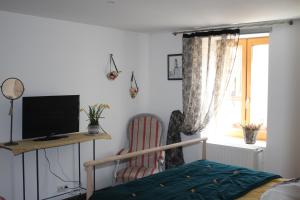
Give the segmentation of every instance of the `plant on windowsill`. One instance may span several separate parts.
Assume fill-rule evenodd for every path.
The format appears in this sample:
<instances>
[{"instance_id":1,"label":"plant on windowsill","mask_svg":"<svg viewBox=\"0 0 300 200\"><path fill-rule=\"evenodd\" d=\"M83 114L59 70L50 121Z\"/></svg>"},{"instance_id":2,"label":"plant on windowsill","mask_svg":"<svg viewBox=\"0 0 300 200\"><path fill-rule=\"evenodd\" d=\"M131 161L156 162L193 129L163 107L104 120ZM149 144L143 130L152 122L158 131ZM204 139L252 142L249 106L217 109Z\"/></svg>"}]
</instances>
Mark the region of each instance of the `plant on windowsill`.
<instances>
[{"instance_id":1,"label":"plant on windowsill","mask_svg":"<svg viewBox=\"0 0 300 200\"><path fill-rule=\"evenodd\" d=\"M91 134L95 134L99 133L100 130L106 133L106 131L100 126L99 121L100 118L105 118L101 116L103 111L110 108L108 104L96 104L92 106L88 106L89 109L88 112L84 109L80 109L80 111L85 113L87 115L89 123L88 128L88 133Z\"/></svg>"},{"instance_id":2,"label":"plant on windowsill","mask_svg":"<svg viewBox=\"0 0 300 200\"><path fill-rule=\"evenodd\" d=\"M244 139L246 144L255 144L256 142L256 138L257 134L260 129L262 125L262 123L258 124L250 123L243 123L242 125L241 123L242 130L243 128Z\"/></svg>"}]
</instances>

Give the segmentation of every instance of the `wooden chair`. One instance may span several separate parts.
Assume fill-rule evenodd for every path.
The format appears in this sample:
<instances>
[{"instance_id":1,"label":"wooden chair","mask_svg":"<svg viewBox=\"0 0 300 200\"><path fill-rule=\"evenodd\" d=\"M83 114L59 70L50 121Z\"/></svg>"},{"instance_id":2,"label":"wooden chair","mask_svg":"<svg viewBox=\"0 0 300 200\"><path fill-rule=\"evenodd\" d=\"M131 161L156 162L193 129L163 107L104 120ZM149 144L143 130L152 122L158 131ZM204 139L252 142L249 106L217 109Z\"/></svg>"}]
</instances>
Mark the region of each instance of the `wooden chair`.
<instances>
[{"instance_id":1,"label":"wooden chair","mask_svg":"<svg viewBox=\"0 0 300 200\"><path fill-rule=\"evenodd\" d=\"M141 114L135 116L129 121L128 128L129 147L125 149L120 150L117 155L122 155L147 149L156 147L161 146L161 141L163 130L163 126L161 120L156 116L152 114ZM122 183L144 177L158 172L163 170L164 158L164 151L160 151L143 155L133 158L129 159L125 168L119 170L119 160L117 163L114 175L115 181L117 183Z\"/></svg>"}]
</instances>

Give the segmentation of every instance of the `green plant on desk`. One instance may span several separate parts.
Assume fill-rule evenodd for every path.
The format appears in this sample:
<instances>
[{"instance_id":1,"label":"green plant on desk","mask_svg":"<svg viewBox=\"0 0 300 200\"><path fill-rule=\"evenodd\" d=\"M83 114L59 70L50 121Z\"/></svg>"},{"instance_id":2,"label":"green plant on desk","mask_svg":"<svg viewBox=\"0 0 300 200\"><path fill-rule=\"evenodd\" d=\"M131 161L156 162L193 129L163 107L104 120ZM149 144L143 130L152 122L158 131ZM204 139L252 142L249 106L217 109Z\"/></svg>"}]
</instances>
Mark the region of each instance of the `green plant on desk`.
<instances>
[{"instance_id":1,"label":"green plant on desk","mask_svg":"<svg viewBox=\"0 0 300 200\"><path fill-rule=\"evenodd\" d=\"M96 104L92 106L88 106L88 112L84 109L82 108L80 111L85 113L87 115L89 123L88 128L88 132L91 134L95 134L99 133L99 130L101 130L105 133L107 132L100 126L99 121L100 118L105 118L101 116L103 115L102 114L105 109L109 109L111 107L107 104Z\"/></svg>"}]
</instances>

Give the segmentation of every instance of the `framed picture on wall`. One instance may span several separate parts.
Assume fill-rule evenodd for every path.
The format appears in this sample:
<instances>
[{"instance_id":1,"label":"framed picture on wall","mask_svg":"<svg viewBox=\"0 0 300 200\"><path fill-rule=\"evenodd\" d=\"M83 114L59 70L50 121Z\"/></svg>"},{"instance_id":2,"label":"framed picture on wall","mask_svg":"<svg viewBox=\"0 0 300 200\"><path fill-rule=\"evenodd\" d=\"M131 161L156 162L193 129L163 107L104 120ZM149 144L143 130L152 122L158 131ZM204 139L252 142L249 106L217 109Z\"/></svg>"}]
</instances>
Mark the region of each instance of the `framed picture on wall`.
<instances>
[{"instance_id":1,"label":"framed picture on wall","mask_svg":"<svg viewBox=\"0 0 300 200\"><path fill-rule=\"evenodd\" d=\"M169 54L167 58L168 68L168 80L182 80L182 54Z\"/></svg>"}]
</instances>

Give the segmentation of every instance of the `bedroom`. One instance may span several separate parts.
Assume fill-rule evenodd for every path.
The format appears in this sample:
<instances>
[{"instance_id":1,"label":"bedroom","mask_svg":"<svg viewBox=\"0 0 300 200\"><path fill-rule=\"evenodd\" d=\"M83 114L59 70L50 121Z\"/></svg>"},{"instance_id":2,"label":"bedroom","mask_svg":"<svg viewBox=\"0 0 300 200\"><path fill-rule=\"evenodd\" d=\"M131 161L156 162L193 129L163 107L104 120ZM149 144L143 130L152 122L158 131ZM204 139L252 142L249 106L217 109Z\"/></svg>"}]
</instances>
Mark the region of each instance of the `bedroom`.
<instances>
[{"instance_id":1,"label":"bedroom","mask_svg":"<svg viewBox=\"0 0 300 200\"><path fill-rule=\"evenodd\" d=\"M154 113L162 119L166 131L171 112L182 107L181 81L167 81L167 54L182 54L182 35L171 35L175 31L193 29L197 27L225 24L255 22L294 18L299 18L300 5L298 1L267 1L235 2L225 4L220 1L205 2L191 1L187 3L180 1L166 1L150 3L145 1L102 1L98 4L93 1L71 3L67 0L59 1L34 1L0 0L0 83L9 77L19 77L25 85L24 96L39 96L73 94L80 94L81 107L97 103L108 103L111 108L103 113L105 119L101 120L102 126L111 134L113 139L108 141L96 141L96 158L100 159L114 154L127 144L126 127L131 117L139 113ZM268 131L267 146L264 152L263 169L290 178L300 176L300 148L298 144L300 140L298 120L300 93L297 87L300 81L298 77L299 72L300 24L296 19L293 25L285 24L273 25L270 34L268 96ZM15 157L8 151L0 149L0 194L9 200L22 200L22 180L21 157ZM77 179L77 147L68 146L59 148L46 150L55 171L70 180ZM47 163L42 153L40 153L40 176L44 181L40 183L41 199L57 194L57 188L64 185L48 172ZM36 199L36 186L35 153L31 152L25 156L26 172L26 199ZM9 110L9 101L1 96L0 117L1 130L0 143L9 141L10 118L7 114ZM22 140L22 99L15 100L13 140ZM111 185L113 167L108 166L97 171L96 178L98 189ZM119 77L114 81L107 81L106 74L109 69L109 53L113 53L116 64L121 72ZM140 90L136 98L132 100L129 95L130 79L133 70ZM190 161L200 159L197 145L184 150L185 161ZM91 143L82 143L82 161L92 160ZM85 132L87 126L86 117L81 113L80 130ZM208 159L215 146L208 144ZM183 141L194 137L183 136ZM82 177L86 173L82 167ZM240 153L233 148L234 153ZM102 9L98 14L97 9ZM193 11L194 15L188 13Z\"/></svg>"}]
</instances>

